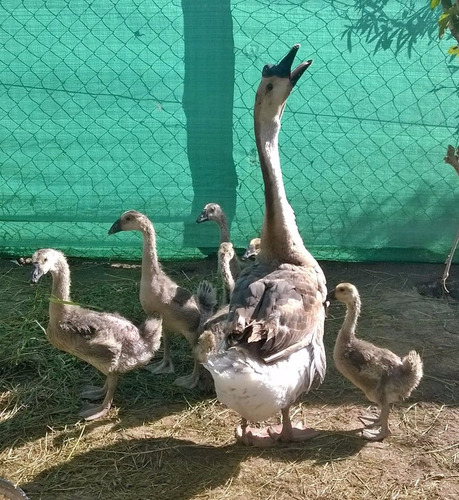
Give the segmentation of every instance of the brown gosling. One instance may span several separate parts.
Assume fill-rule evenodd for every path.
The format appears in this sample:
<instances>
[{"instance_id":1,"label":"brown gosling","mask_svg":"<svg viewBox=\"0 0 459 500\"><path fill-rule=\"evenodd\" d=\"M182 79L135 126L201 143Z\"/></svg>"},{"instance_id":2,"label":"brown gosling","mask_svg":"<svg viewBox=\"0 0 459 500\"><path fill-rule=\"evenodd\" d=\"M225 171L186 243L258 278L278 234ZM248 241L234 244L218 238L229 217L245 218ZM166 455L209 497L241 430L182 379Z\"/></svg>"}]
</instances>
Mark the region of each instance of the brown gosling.
<instances>
[{"instance_id":1,"label":"brown gosling","mask_svg":"<svg viewBox=\"0 0 459 500\"><path fill-rule=\"evenodd\" d=\"M260 250L261 240L258 236L257 238L255 238L251 239L242 258L245 260L252 258L256 258Z\"/></svg>"},{"instance_id":2,"label":"brown gosling","mask_svg":"<svg viewBox=\"0 0 459 500\"><path fill-rule=\"evenodd\" d=\"M196 220L197 223L202 223L208 221L213 221L220 227L220 243L218 251L218 270L222 283L220 305L223 306L228 304L235 282L241 271L241 264L235 251L233 245L230 241L230 233L227 218L225 213L219 204L215 203L207 203Z\"/></svg>"},{"instance_id":3,"label":"brown gosling","mask_svg":"<svg viewBox=\"0 0 459 500\"><path fill-rule=\"evenodd\" d=\"M119 375L145 365L151 360L155 351L159 348L162 331L162 321L151 316L138 328L128 320L116 314L104 312L98 312L84 308L70 302L70 270L66 259L62 252L52 249L39 249L32 256L33 267L30 279L32 283L37 283L41 277L49 272L52 276L52 292L49 308L49 322L46 332L47 339L56 348L71 354L91 364L106 376L105 385L101 388L89 388L81 394L82 398L92 400L103 399L103 403L83 410L78 415L89 421L105 416L110 410Z\"/></svg>"},{"instance_id":4,"label":"brown gosling","mask_svg":"<svg viewBox=\"0 0 459 500\"><path fill-rule=\"evenodd\" d=\"M134 210L128 210L110 228L109 235L123 231L140 231L143 236L143 245L142 266L139 297L142 307L148 316L153 315L158 315L162 317L165 334L163 338L164 354L161 362L146 367L151 373L173 373L174 369L171 357L168 333L181 333L188 341L193 351L196 344L203 325L213 314L216 301L216 293L212 285L204 279L199 285L194 294L182 287L170 278L164 271L159 261L156 248L156 233L153 223L146 215ZM192 374L179 377L173 382L177 385L190 389L197 387L200 377L200 364L195 358Z\"/></svg>"},{"instance_id":5,"label":"brown gosling","mask_svg":"<svg viewBox=\"0 0 459 500\"><path fill-rule=\"evenodd\" d=\"M375 441L383 440L390 434L389 421L390 404L408 398L412 392L418 385L423 375L423 363L418 353L412 349L405 357L401 358L388 349L378 347L367 341L356 338L356 327L361 308L361 301L357 288L349 283L341 283L328 295L328 299L336 299L345 304L347 309L344 321L336 340L333 355L335 365L339 372L363 392L370 401L377 404L380 410L379 417L361 417L362 422L367 425L360 434L364 439ZM379 432L375 429L380 426Z\"/></svg>"}]
</instances>

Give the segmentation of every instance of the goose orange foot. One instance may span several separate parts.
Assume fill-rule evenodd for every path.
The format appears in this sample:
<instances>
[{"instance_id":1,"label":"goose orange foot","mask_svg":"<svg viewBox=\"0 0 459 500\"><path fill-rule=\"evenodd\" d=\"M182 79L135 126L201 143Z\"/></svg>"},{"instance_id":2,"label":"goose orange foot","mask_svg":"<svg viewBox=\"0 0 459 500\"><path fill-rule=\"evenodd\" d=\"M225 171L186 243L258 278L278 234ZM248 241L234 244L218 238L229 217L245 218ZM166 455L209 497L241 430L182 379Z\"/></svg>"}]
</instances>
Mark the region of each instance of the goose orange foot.
<instances>
[{"instance_id":1,"label":"goose orange foot","mask_svg":"<svg viewBox=\"0 0 459 500\"><path fill-rule=\"evenodd\" d=\"M250 446L265 448L275 446L276 442L270 435L268 427L264 428L252 428L247 425L242 424L236 428L235 436L237 441L245 445Z\"/></svg>"},{"instance_id":2,"label":"goose orange foot","mask_svg":"<svg viewBox=\"0 0 459 500\"><path fill-rule=\"evenodd\" d=\"M272 426L267 430L269 434L274 441L289 442L299 442L306 441L315 437L319 435L319 432L311 428L306 428L302 423L298 422L291 425L280 424Z\"/></svg>"}]
</instances>

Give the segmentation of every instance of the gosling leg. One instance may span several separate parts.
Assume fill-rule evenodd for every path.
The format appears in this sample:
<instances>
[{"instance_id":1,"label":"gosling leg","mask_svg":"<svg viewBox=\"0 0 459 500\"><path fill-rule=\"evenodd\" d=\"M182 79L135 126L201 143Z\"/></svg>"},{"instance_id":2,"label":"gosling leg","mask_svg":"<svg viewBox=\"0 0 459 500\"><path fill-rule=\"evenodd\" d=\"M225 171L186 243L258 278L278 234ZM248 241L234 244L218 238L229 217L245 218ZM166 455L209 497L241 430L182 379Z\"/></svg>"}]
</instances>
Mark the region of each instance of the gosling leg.
<instances>
[{"instance_id":1,"label":"gosling leg","mask_svg":"<svg viewBox=\"0 0 459 500\"><path fill-rule=\"evenodd\" d=\"M361 422L367 427L375 426L379 426L380 424L380 415L376 416L372 415L362 415L358 417Z\"/></svg>"},{"instance_id":2,"label":"gosling leg","mask_svg":"<svg viewBox=\"0 0 459 500\"><path fill-rule=\"evenodd\" d=\"M200 372L200 364L196 356L195 351L198 341L198 335L197 331L192 333L185 336L189 343L193 354L194 362L193 370L190 375L182 376L175 379L174 384L188 389L192 389L198 385Z\"/></svg>"},{"instance_id":3,"label":"gosling leg","mask_svg":"<svg viewBox=\"0 0 459 500\"><path fill-rule=\"evenodd\" d=\"M106 381L107 389L104 400L101 405L93 405L89 408L85 410L80 411L79 416L89 421L105 416L110 410L118 380L118 374L113 373L108 375Z\"/></svg>"},{"instance_id":4,"label":"gosling leg","mask_svg":"<svg viewBox=\"0 0 459 500\"><path fill-rule=\"evenodd\" d=\"M88 399L92 401L97 400L102 398L106 396L108 386L107 379L106 380L103 387L97 387L91 386L85 387L85 389L81 392L80 397L83 399Z\"/></svg>"},{"instance_id":5,"label":"gosling leg","mask_svg":"<svg viewBox=\"0 0 459 500\"><path fill-rule=\"evenodd\" d=\"M144 370L145 369L154 374L169 374L174 373L174 367L171 359L170 352L170 338L169 334L163 333L163 348L164 352L162 360L160 362L154 363L144 366Z\"/></svg>"},{"instance_id":6,"label":"gosling leg","mask_svg":"<svg viewBox=\"0 0 459 500\"><path fill-rule=\"evenodd\" d=\"M390 409L390 405L387 403L383 403L381 406L381 410L379 418L379 422L381 427L379 432L374 429L373 428L375 425L371 426L372 428L365 428L361 433L361 437L367 440L372 441L380 441L390 435L390 430L388 421L389 417Z\"/></svg>"},{"instance_id":7,"label":"gosling leg","mask_svg":"<svg viewBox=\"0 0 459 500\"><path fill-rule=\"evenodd\" d=\"M194 365L192 373L189 375L179 377L174 380L175 385L189 389L193 389L198 384L200 371L200 364L197 359L194 359Z\"/></svg>"}]
</instances>

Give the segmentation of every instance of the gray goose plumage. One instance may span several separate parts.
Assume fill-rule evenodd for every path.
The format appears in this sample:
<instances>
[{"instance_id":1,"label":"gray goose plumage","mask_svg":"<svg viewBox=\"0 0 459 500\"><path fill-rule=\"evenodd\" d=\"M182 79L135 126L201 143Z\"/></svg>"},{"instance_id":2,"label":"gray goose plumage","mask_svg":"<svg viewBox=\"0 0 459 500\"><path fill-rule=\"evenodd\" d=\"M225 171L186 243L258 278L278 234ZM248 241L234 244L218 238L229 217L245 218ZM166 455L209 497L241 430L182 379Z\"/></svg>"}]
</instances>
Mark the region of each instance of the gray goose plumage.
<instances>
[{"instance_id":1,"label":"gray goose plumage","mask_svg":"<svg viewBox=\"0 0 459 500\"><path fill-rule=\"evenodd\" d=\"M46 332L47 338L52 345L60 350L67 352L91 364L106 376L104 388L91 388L82 393L82 398L94 400L104 398L102 404L81 411L78 415L88 420L99 418L107 414L111 406L119 375L145 365L150 361L155 351L159 348L162 330L161 319L150 317L138 328L131 322L119 315L105 312L98 312L71 304L70 299L70 270L66 259L62 252L52 249L39 249L32 256L33 269L31 275L31 282L36 283L44 275L50 272L52 276L52 294L49 307L49 322Z\"/></svg>"},{"instance_id":2,"label":"gray goose plumage","mask_svg":"<svg viewBox=\"0 0 459 500\"><path fill-rule=\"evenodd\" d=\"M153 224L146 215L134 210L130 210L122 214L120 218L110 227L109 234L113 234L121 231L140 231L143 236L143 246L141 280L139 296L142 307L147 315L157 314L162 317L165 333L179 333L183 335L194 349L203 324L212 315L216 302L216 292L210 283L204 280L199 284L195 294L180 286L169 277L163 270L159 262L156 249L156 234ZM153 373L173 373L174 370L170 354L169 336L164 335L164 353L162 361L152 366L146 367ZM199 381L200 366L195 357L193 372L189 375L179 377L173 382L177 385L191 389L195 387Z\"/></svg>"},{"instance_id":3,"label":"gray goose plumage","mask_svg":"<svg viewBox=\"0 0 459 500\"><path fill-rule=\"evenodd\" d=\"M236 434L237 439L246 444L268 447L277 441L305 440L317 434L312 430L291 422L288 410L299 396L322 382L325 372L325 355L323 341L326 293L325 277L317 262L305 247L297 227L294 214L285 194L278 149L278 137L281 119L288 96L300 77L313 61L303 62L291 72L291 65L300 45L295 45L278 65L268 65L264 67L256 96L254 111L255 134L265 188L265 209L260 248L256 263L242 272L236 283L225 322L215 330L223 330L224 340L216 353L209 353L203 364L213 375L218 399L241 415L242 420ZM249 428L248 421L264 421L281 410L283 425L262 429ZM206 330L203 338L212 333Z\"/></svg>"},{"instance_id":4,"label":"gray goose plumage","mask_svg":"<svg viewBox=\"0 0 459 500\"><path fill-rule=\"evenodd\" d=\"M357 338L355 334L357 323L361 308L361 301L357 288L349 283L341 283L328 295L328 299L336 299L346 305L346 314L345 319L336 339L333 355L335 365L339 372L365 393L367 398L378 405L380 412L378 417L361 417L362 422L367 425L361 434L363 438L374 441L382 440L390 434L389 421L390 404L407 398L420 382L423 374L423 366L421 358L416 351L410 351L405 357L401 358L388 349L378 347L371 343ZM379 432L375 427L380 427Z\"/></svg>"}]
</instances>

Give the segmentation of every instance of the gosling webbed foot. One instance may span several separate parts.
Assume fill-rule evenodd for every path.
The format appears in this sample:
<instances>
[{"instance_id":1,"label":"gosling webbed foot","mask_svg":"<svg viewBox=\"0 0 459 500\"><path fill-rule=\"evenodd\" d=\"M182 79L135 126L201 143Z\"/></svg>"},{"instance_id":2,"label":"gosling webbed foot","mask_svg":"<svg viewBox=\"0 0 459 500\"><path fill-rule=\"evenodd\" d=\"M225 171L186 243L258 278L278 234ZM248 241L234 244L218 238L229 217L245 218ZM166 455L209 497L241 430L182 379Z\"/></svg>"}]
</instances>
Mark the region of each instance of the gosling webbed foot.
<instances>
[{"instance_id":1,"label":"gosling webbed foot","mask_svg":"<svg viewBox=\"0 0 459 500\"><path fill-rule=\"evenodd\" d=\"M87 399L93 401L104 398L106 394L107 390L105 386L101 387L91 386L86 386L82 391L79 396L83 399Z\"/></svg>"},{"instance_id":2,"label":"gosling webbed foot","mask_svg":"<svg viewBox=\"0 0 459 500\"><path fill-rule=\"evenodd\" d=\"M152 363L145 366L143 368L151 373L156 374L173 374L174 372L174 367L172 361L163 358L160 362Z\"/></svg>"},{"instance_id":3,"label":"gosling webbed foot","mask_svg":"<svg viewBox=\"0 0 459 500\"><path fill-rule=\"evenodd\" d=\"M106 415L109 411L111 407L111 401L110 404L94 405L85 405L78 415L88 421L94 420L102 417Z\"/></svg>"},{"instance_id":4,"label":"gosling webbed foot","mask_svg":"<svg viewBox=\"0 0 459 500\"><path fill-rule=\"evenodd\" d=\"M365 414L358 417L361 422L367 427L369 427L381 425L380 418L380 416L373 415L369 414Z\"/></svg>"},{"instance_id":5,"label":"gosling webbed foot","mask_svg":"<svg viewBox=\"0 0 459 500\"><path fill-rule=\"evenodd\" d=\"M174 380L174 385L176 385L184 388L191 389L195 388L198 384L199 378L199 374L195 374L194 371L192 374L184 376L178 377Z\"/></svg>"},{"instance_id":6,"label":"gosling webbed foot","mask_svg":"<svg viewBox=\"0 0 459 500\"><path fill-rule=\"evenodd\" d=\"M364 439L371 441L381 441L391 434L389 430L382 429L378 431L372 428L366 428L361 431L360 436Z\"/></svg>"}]
</instances>

